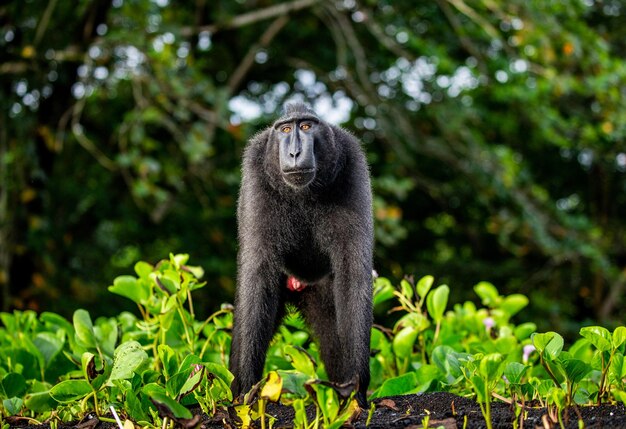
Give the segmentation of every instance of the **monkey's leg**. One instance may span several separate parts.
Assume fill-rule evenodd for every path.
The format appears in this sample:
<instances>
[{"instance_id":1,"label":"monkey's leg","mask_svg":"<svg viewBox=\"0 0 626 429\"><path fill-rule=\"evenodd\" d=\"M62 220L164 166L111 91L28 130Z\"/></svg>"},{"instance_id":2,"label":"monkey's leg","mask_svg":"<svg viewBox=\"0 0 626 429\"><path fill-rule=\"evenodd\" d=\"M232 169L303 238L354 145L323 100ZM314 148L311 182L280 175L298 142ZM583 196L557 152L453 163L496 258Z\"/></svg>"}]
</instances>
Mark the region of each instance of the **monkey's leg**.
<instances>
[{"instance_id":1,"label":"monkey's leg","mask_svg":"<svg viewBox=\"0 0 626 429\"><path fill-rule=\"evenodd\" d=\"M336 315L334 299L334 295L332 289L332 280L328 278L320 282L311 286L301 293L300 307L303 315L306 321L312 328L315 336L320 345L321 356L324 363L329 378L334 381L342 381L343 371L341 365L343 364L341 346L338 336L336 324Z\"/></svg>"},{"instance_id":2,"label":"monkey's leg","mask_svg":"<svg viewBox=\"0 0 626 429\"><path fill-rule=\"evenodd\" d=\"M274 333L284 305L284 300L278 288L280 275L273 279L267 279L267 271L262 269L248 272L244 266L237 290L234 315L234 324L230 358L230 369L234 376L231 388L235 397L245 393L261 378L267 350Z\"/></svg>"},{"instance_id":3,"label":"monkey's leg","mask_svg":"<svg viewBox=\"0 0 626 429\"><path fill-rule=\"evenodd\" d=\"M338 269L334 270L335 274L333 289L336 310L336 326L338 340L341 344L341 380L348 381L356 377L359 383L357 397L360 407L367 408L367 390L370 379L369 361L370 351L370 335L373 318L372 305L372 290L371 267L363 263L362 259L354 258L355 253L344 253L354 257L344 257L338 265Z\"/></svg>"}]
</instances>

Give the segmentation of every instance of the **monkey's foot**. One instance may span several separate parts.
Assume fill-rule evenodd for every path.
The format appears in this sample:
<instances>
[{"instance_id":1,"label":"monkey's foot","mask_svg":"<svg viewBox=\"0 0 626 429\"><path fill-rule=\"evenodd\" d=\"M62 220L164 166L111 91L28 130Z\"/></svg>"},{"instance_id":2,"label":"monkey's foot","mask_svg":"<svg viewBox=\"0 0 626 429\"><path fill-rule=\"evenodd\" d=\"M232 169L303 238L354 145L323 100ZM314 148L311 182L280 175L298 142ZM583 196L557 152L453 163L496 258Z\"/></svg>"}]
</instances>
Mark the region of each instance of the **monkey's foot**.
<instances>
[{"instance_id":1,"label":"monkey's foot","mask_svg":"<svg viewBox=\"0 0 626 429\"><path fill-rule=\"evenodd\" d=\"M287 287L290 291L299 292L303 290L307 287L307 285L296 278L292 276L289 276L287 280Z\"/></svg>"}]
</instances>

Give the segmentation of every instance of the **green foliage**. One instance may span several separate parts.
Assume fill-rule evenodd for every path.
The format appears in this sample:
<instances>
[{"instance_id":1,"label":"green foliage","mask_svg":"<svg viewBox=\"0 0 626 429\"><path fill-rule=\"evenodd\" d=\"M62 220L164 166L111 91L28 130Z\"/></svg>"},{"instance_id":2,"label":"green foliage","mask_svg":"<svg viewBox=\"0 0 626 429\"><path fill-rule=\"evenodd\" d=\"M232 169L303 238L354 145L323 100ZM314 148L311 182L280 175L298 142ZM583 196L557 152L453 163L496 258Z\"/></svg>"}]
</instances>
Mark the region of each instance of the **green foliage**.
<instances>
[{"instance_id":1,"label":"green foliage","mask_svg":"<svg viewBox=\"0 0 626 429\"><path fill-rule=\"evenodd\" d=\"M172 255L154 267L141 262L135 266L138 277L126 276L116 279L110 290L134 300L138 306L143 320L125 312L114 318L99 318L94 322L89 313L81 309L75 311L72 324L53 314L45 313L38 317L32 312L2 313L1 318L4 326L0 331L2 363L0 367L1 385L0 396L5 405L7 415L16 415L27 409L43 417L58 416L61 420L74 419L92 409L100 416L107 412L111 403L135 421L157 425L168 419L178 422L190 421L193 417L185 406L198 403L206 412L215 413L217 404L232 398L229 386L232 380L223 358L230 344L219 332L228 329L232 323L232 315L229 310L221 310L202 323L194 318L190 292L204 286L199 280L203 270L186 265L188 255Z\"/></svg>"},{"instance_id":2,"label":"green foliage","mask_svg":"<svg viewBox=\"0 0 626 429\"><path fill-rule=\"evenodd\" d=\"M54 422L77 420L91 411L105 421L111 407L128 420L146 428L175 424L192 428L200 419L189 411L189 406L198 406L212 417L225 408L232 408L243 426L273 427L273 418L267 412L267 403L279 402L294 409L294 427L306 429L321 427L338 428L351 422L358 413L354 383L339 384L326 381L326 371L319 358L319 351L298 314L290 313L276 334L269 351L264 378L239 402L232 397L230 387L233 377L227 368L233 314L228 306L199 322L193 310L192 292L205 286L200 268L187 265L188 255L172 255L154 266L141 261L135 265L136 276L118 276L108 290L131 299L137 306L140 319L126 311L112 318L95 318L86 310L76 309L71 322L53 313L16 312L0 314L0 417L27 416L38 421L49 419ZM396 288L385 277L374 280L374 301L378 307L388 307L399 316L392 329L376 325L371 332L371 399L403 394L446 390L464 396L473 395L480 404L487 426L491 427L490 414L493 398L510 398L512 404L538 402L550 408L562 424L562 410L571 404L585 405L626 400L626 328L618 327L612 331L599 326L582 327L579 339L567 348L564 338L556 332L537 333L533 323L513 324L512 319L529 301L521 295L502 296L493 285L481 282L474 288L484 307L468 302L448 306L450 287L436 285L433 276L425 276L415 283L405 278ZM307 406L314 408L314 417L307 416Z\"/></svg>"}]
</instances>

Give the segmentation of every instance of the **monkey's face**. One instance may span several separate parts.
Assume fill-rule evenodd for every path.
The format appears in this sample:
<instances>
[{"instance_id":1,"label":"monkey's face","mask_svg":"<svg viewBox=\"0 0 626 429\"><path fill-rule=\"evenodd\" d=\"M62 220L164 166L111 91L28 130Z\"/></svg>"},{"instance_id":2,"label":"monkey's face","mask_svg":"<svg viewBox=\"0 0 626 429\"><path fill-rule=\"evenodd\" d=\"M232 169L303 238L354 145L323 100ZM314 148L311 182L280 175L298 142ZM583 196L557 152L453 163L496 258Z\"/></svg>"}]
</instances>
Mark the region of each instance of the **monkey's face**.
<instances>
[{"instance_id":1,"label":"monkey's face","mask_svg":"<svg viewBox=\"0 0 626 429\"><path fill-rule=\"evenodd\" d=\"M277 141L280 171L283 179L286 184L293 188L298 189L304 188L314 181L316 174L317 166L315 154L315 145L316 139L319 139L321 126L316 117L302 117L300 118L277 122L274 126L274 135Z\"/></svg>"}]
</instances>

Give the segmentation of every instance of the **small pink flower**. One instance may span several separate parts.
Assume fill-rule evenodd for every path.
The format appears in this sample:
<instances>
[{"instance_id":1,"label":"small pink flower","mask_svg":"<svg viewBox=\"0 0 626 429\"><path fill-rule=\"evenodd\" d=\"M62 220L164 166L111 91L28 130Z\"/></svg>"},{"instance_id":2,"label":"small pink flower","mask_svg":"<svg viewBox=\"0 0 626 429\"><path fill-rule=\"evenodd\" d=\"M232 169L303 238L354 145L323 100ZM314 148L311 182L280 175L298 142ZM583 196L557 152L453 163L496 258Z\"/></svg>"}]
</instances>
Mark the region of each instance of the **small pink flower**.
<instances>
[{"instance_id":1,"label":"small pink flower","mask_svg":"<svg viewBox=\"0 0 626 429\"><path fill-rule=\"evenodd\" d=\"M486 329L488 332L496 325L495 320L491 317L485 317L487 318L483 319L483 324L485 325Z\"/></svg>"},{"instance_id":2,"label":"small pink flower","mask_svg":"<svg viewBox=\"0 0 626 429\"><path fill-rule=\"evenodd\" d=\"M534 345L530 344L528 344L523 347L523 362L525 365L528 361L529 357L532 352L536 350Z\"/></svg>"}]
</instances>

